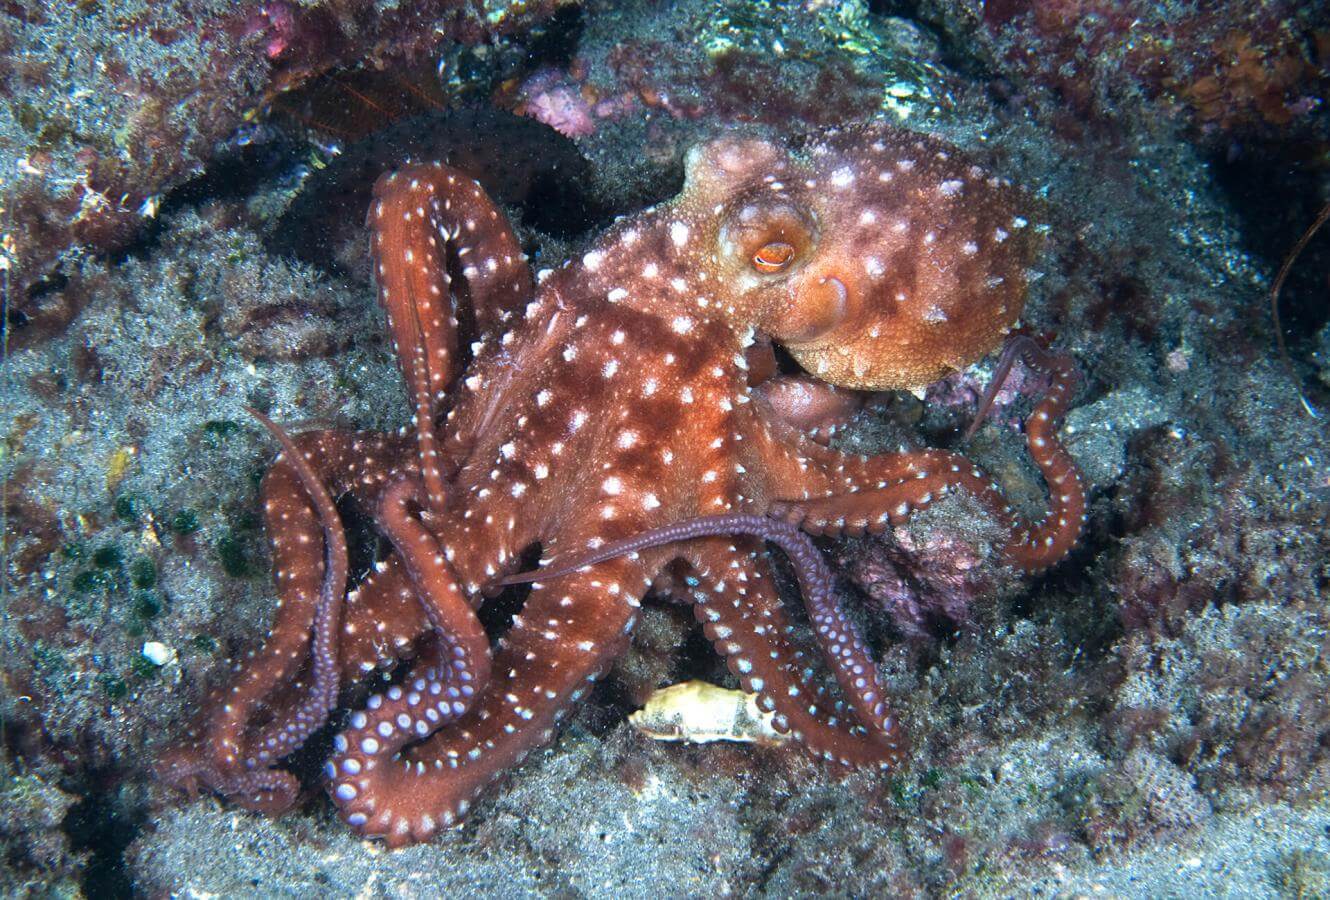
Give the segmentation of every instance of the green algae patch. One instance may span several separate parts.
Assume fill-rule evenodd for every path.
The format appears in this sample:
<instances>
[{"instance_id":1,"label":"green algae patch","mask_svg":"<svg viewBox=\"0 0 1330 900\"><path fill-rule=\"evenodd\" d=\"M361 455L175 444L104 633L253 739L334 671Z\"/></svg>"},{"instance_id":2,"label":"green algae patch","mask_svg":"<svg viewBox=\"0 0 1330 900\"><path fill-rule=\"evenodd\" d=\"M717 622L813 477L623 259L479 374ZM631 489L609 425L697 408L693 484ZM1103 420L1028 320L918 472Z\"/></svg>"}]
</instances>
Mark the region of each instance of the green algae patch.
<instances>
[{"instance_id":1,"label":"green algae patch","mask_svg":"<svg viewBox=\"0 0 1330 900\"><path fill-rule=\"evenodd\" d=\"M94 565L101 569L119 569L124 563L124 554L117 545L104 545L93 552L92 559Z\"/></svg>"},{"instance_id":2,"label":"green algae patch","mask_svg":"<svg viewBox=\"0 0 1330 900\"><path fill-rule=\"evenodd\" d=\"M113 506L115 514L118 519L131 524L139 522L142 518L145 506L141 498L130 494L122 494L115 499Z\"/></svg>"},{"instance_id":3,"label":"green algae patch","mask_svg":"<svg viewBox=\"0 0 1330 900\"><path fill-rule=\"evenodd\" d=\"M145 556L139 556L132 561L129 567L129 575L134 586L141 589L149 589L155 587L157 580L157 568L153 561Z\"/></svg>"},{"instance_id":4,"label":"green algae patch","mask_svg":"<svg viewBox=\"0 0 1330 900\"><path fill-rule=\"evenodd\" d=\"M172 532L179 536L186 536L197 532L201 527L195 509L185 508L177 511L170 519L169 526Z\"/></svg>"},{"instance_id":5,"label":"green algae patch","mask_svg":"<svg viewBox=\"0 0 1330 900\"><path fill-rule=\"evenodd\" d=\"M219 419L206 421L202 427L205 435L214 440L220 442L230 438L240 431L240 425L232 420Z\"/></svg>"},{"instance_id":6,"label":"green algae patch","mask_svg":"<svg viewBox=\"0 0 1330 900\"><path fill-rule=\"evenodd\" d=\"M242 539L233 534L226 536L219 540L216 546L217 556L226 574L235 578L250 577L253 573L253 568L250 562L248 553Z\"/></svg>"}]
</instances>

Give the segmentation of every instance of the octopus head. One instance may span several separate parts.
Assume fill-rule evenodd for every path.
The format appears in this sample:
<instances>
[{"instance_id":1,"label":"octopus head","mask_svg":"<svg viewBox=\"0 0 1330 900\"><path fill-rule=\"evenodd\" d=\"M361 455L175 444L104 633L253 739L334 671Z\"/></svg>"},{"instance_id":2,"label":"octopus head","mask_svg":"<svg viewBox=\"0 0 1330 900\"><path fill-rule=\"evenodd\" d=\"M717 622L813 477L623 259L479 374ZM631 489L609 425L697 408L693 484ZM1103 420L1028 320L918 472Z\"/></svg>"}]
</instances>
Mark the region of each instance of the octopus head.
<instances>
[{"instance_id":1,"label":"octopus head","mask_svg":"<svg viewBox=\"0 0 1330 900\"><path fill-rule=\"evenodd\" d=\"M762 140L727 137L693 149L683 198L709 202L717 215L711 269L726 289L725 301L737 316L781 343L805 369L830 383L869 390L919 387L975 361L994 347L1021 313L1035 240L1021 212L1025 201L1010 184L969 160L961 150L931 137L875 124L820 133L795 152Z\"/></svg>"}]
</instances>

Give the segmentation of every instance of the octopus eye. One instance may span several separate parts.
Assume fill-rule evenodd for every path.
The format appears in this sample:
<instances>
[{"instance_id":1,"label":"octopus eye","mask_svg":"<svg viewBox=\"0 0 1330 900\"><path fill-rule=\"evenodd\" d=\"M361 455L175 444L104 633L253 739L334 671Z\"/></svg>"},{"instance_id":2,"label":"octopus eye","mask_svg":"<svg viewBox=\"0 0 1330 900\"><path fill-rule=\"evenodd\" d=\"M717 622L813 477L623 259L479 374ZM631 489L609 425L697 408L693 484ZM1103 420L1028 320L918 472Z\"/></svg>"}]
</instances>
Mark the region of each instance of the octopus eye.
<instances>
[{"instance_id":1,"label":"octopus eye","mask_svg":"<svg viewBox=\"0 0 1330 900\"><path fill-rule=\"evenodd\" d=\"M754 268L763 273L770 274L782 271L794 257L795 249L791 244L777 241L768 243L761 247L754 255L752 259L752 264Z\"/></svg>"}]
</instances>

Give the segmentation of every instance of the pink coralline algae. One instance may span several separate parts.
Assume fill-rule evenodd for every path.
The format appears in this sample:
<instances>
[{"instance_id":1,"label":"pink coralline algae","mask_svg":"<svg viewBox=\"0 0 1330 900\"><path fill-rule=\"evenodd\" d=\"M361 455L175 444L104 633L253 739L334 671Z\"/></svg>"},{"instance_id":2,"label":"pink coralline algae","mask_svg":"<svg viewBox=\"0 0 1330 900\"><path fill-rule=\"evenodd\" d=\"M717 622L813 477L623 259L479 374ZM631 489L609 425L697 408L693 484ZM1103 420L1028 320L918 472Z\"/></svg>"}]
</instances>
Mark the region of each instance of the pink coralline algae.
<instances>
[{"instance_id":1,"label":"pink coralline algae","mask_svg":"<svg viewBox=\"0 0 1330 900\"><path fill-rule=\"evenodd\" d=\"M262 4L246 21L246 33L263 35L265 54L271 59L278 59L290 48L293 40L299 37L296 14L289 4L280 2Z\"/></svg>"},{"instance_id":2,"label":"pink coralline algae","mask_svg":"<svg viewBox=\"0 0 1330 900\"><path fill-rule=\"evenodd\" d=\"M685 113L672 106L664 94L647 89L628 87L602 88L587 78L588 65L576 59L566 72L551 68L541 69L522 83L517 93L516 113L535 119L571 138L584 137L593 134L602 121L621 119L643 108L660 109L675 117L686 117Z\"/></svg>"},{"instance_id":3,"label":"pink coralline algae","mask_svg":"<svg viewBox=\"0 0 1330 900\"><path fill-rule=\"evenodd\" d=\"M976 601L993 591L991 567L986 566L983 552L969 536L949 527L921 525L907 529L897 529L894 540L865 541L851 548L844 556L848 575L888 616L893 626L906 638L931 641L938 627L967 625L973 621Z\"/></svg>"},{"instance_id":4,"label":"pink coralline algae","mask_svg":"<svg viewBox=\"0 0 1330 900\"><path fill-rule=\"evenodd\" d=\"M584 95L584 88L568 75L547 67L539 71L525 81L519 91L519 102L516 111L549 126L567 137L582 137L594 133L596 126L597 108Z\"/></svg>"},{"instance_id":5,"label":"pink coralline algae","mask_svg":"<svg viewBox=\"0 0 1330 900\"><path fill-rule=\"evenodd\" d=\"M993 397L992 404L985 416L985 421L1009 428L1019 428L1021 419L1016 405L1021 397L1038 396L1047 390L1049 378L1019 363L1014 365ZM975 377L973 371L957 371L928 386L925 395L925 402L934 407L958 409L965 415L971 415L984 394L986 384Z\"/></svg>"}]
</instances>

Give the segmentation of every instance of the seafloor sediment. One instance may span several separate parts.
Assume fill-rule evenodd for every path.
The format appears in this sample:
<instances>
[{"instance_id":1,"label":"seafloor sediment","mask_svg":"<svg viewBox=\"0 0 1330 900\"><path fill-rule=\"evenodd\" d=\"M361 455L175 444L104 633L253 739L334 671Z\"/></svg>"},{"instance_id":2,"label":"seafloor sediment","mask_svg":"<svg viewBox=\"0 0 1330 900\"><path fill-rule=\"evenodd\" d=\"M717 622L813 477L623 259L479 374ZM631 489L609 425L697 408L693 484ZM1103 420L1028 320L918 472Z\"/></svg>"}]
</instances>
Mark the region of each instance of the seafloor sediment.
<instances>
[{"instance_id":1,"label":"seafloor sediment","mask_svg":"<svg viewBox=\"0 0 1330 900\"><path fill-rule=\"evenodd\" d=\"M0 6L0 274L5 292L3 689L0 693L0 889L8 895L431 896L448 889L508 896L794 895L1323 896L1330 892L1330 614L1326 606L1330 464L1325 412L1330 409L1329 236L1312 239L1283 297L1292 370L1278 356L1267 298L1274 271L1327 196L1330 24L1303 3L818 2L265 4L262 15L183 1L166 5ZM228 660L260 642L274 602L256 489L274 447L242 409L255 405L286 423L396 429L410 414L370 285L360 218L341 199L401 157L403 135L482 164L538 266L574 253L612 218L676 191L683 152L696 141L737 126L783 140L824 125L884 117L979 154L1038 200L1045 241L1022 324L1075 356L1085 378L1063 432L1091 491L1087 530L1072 556L1040 577L1017 575L995 557L1001 534L971 502L951 497L885 537L824 542L850 605L868 630L914 746L907 769L842 778L777 747L653 744L625 721L652 687L694 676L735 684L669 604L648 604L632 651L569 720L559 738L485 796L461 827L428 844L389 853L346 832L315 782L296 810L274 820L162 788L150 762L175 741ZM991 365L981 364L915 397L876 397L835 440L860 452L958 444ZM1018 429L1030 400L1011 392L964 452L992 472L1021 506L1037 510L1044 498ZM318 746L296 768L317 772Z\"/></svg>"}]
</instances>

